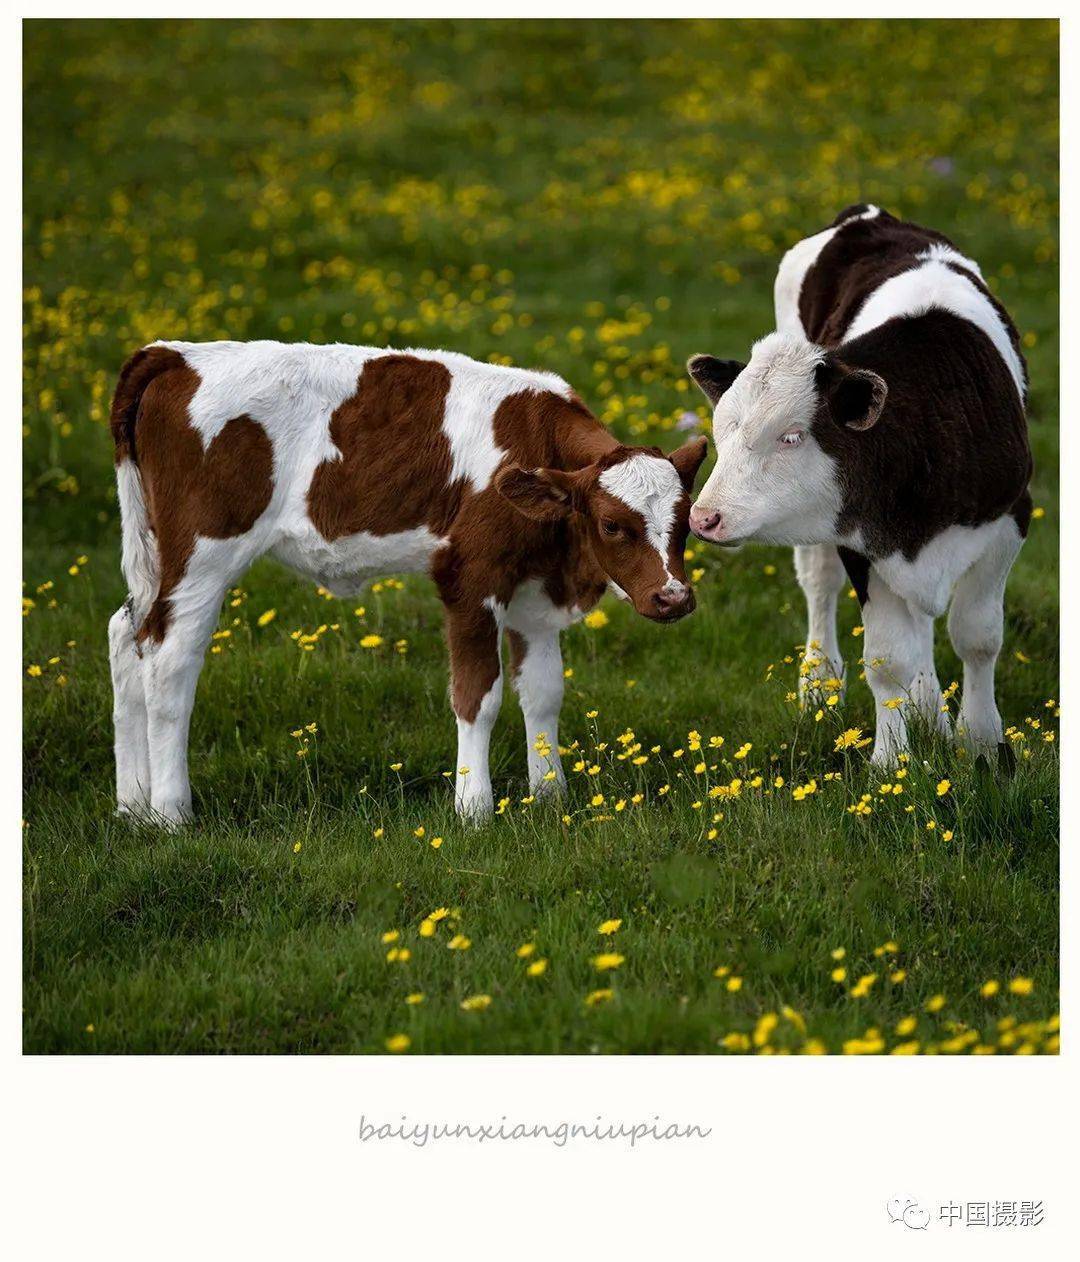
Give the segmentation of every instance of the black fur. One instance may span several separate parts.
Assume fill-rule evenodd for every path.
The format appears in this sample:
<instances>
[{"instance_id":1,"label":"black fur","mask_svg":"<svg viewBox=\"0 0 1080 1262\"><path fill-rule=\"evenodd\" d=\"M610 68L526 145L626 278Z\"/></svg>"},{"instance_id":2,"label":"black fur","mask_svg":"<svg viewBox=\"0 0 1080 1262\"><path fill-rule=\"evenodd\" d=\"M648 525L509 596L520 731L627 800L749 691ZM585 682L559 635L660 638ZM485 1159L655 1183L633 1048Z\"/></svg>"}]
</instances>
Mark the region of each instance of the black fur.
<instances>
[{"instance_id":1,"label":"black fur","mask_svg":"<svg viewBox=\"0 0 1080 1262\"><path fill-rule=\"evenodd\" d=\"M976 526L1011 512L1022 513L1032 466L1023 411L1012 376L991 340L970 322L937 308L921 316L893 319L828 355L852 369L867 369L883 378L889 389L877 424L859 433L835 419L824 400L811 430L822 448L838 462L844 499L837 527L842 534L860 528L868 556L874 559L899 550L910 560L936 535L952 525Z\"/></svg>"}]
</instances>

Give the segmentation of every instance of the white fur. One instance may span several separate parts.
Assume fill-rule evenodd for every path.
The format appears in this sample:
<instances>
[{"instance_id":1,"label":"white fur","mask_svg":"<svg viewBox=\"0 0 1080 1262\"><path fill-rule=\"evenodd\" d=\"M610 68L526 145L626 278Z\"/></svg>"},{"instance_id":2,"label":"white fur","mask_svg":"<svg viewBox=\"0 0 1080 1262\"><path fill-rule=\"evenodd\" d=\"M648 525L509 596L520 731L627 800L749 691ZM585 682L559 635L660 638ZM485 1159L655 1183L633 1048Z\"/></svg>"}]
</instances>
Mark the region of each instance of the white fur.
<instances>
[{"instance_id":1,"label":"white fur","mask_svg":"<svg viewBox=\"0 0 1080 1262\"><path fill-rule=\"evenodd\" d=\"M958 579L971 568L986 551L997 546L1001 537L1015 538L1017 529L1011 515L974 527L953 525L932 538L912 561L899 552L875 561L874 565L881 576L897 594L927 615L937 617L944 613Z\"/></svg>"},{"instance_id":2,"label":"white fur","mask_svg":"<svg viewBox=\"0 0 1080 1262\"><path fill-rule=\"evenodd\" d=\"M516 682L516 686L526 726L526 746L530 789L539 796L562 791L565 786L565 778L558 752L558 727L564 688L563 668L559 637L561 631L583 615L576 607L568 610L558 607L547 597L538 581L531 580L519 586L507 610L506 625L516 631L524 640L525 654ZM542 736L552 751L548 756L536 748ZM554 779L546 778L554 770Z\"/></svg>"},{"instance_id":3,"label":"white fur","mask_svg":"<svg viewBox=\"0 0 1080 1262\"><path fill-rule=\"evenodd\" d=\"M978 278L983 279L983 274L977 262L963 255L953 248L942 243L933 243L915 257L921 260L930 261L950 262L973 272Z\"/></svg>"},{"instance_id":4,"label":"white fur","mask_svg":"<svg viewBox=\"0 0 1080 1262\"><path fill-rule=\"evenodd\" d=\"M602 488L640 514L644 520L647 540L659 555L667 580L665 589L673 592L677 589L684 591L684 585L671 574L669 556L671 533L675 520L676 506L684 491L677 471L670 460L646 454L637 454L605 470L598 481Z\"/></svg>"},{"instance_id":5,"label":"white fur","mask_svg":"<svg viewBox=\"0 0 1080 1262\"><path fill-rule=\"evenodd\" d=\"M374 576L396 572L425 572L434 553L445 542L425 525L385 535L360 532L331 541L326 541L309 521L305 520L288 534L278 539L273 546L274 556L294 570L312 578L336 596L355 596Z\"/></svg>"},{"instance_id":6,"label":"white fur","mask_svg":"<svg viewBox=\"0 0 1080 1262\"><path fill-rule=\"evenodd\" d=\"M868 298L849 327L843 339L847 343L894 318L918 316L932 309L944 309L972 323L989 337L1008 368L1022 401L1024 397L1024 382L1022 366L1004 324L992 304L971 280L948 267L944 259L953 253L940 246L939 251L920 266L892 277L882 283Z\"/></svg>"},{"instance_id":7,"label":"white fur","mask_svg":"<svg viewBox=\"0 0 1080 1262\"><path fill-rule=\"evenodd\" d=\"M949 732L933 658L933 626L935 618L949 606L949 634L965 668L958 732L967 743L978 748L992 747L1002 739L1002 727L994 696L994 671L1002 640L1004 591L1007 575L1023 541L1014 518L1005 516L976 528L953 526L931 541L912 562L898 553L871 564L868 601L863 611L865 672L877 703L877 733L872 760L888 766L907 745L907 717L915 713L933 729L943 734ZM898 698L900 707L885 704Z\"/></svg>"},{"instance_id":8,"label":"white fur","mask_svg":"<svg viewBox=\"0 0 1080 1262\"><path fill-rule=\"evenodd\" d=\"M491 814L493 809L493 797L490 775L489 756L491 735L501 707L503 688L501 671L488 693L484 696L474 721L457 718L457 766L455 770L455 806L458 813L464 817L478 822Z\"/></svg>"},{"instance_id":9,"label":"white fur","mask_svg":"<svg viewBox=\"0 0 1080 1262\"><path fill-rule=\"evenodd\" d=\"M446 403L443 426L450 443L452 459L450 479L467 478L475 492L485 489L506 454L495 442L493 419L500 404L509 396L525 391L545 390L567 397L570 389L562 380L550 374L527 373L504 369L498 373L478 373L459 369L453 376Z\"/></svg>"},{"instance_id":10,"label":"white fur","mask_svg":"<svg viewBox=\"0 0 1080 1262\"><path fill-rule=\"evenodd\" d=\"M120 813L144 813L150 806L151 784L146 700L143 679L143 661L136 648L132 604L125 603L113 616L109 624L109 648L113 695L114 744L117 786L117 806Z\"/></svg>"},{"instance_id":11,"label":"white fur","mask_svg":"<svg viewBox=\"0 0 1080 1262\"><path fill-rule=\"evenodd\" d=\"M818 403L814 369L824 359L824 352L804 339L774 332L754 345L749 363L719 400L714 411L714 436L717 452L716 463L697 500L697 509L722 513L725 542L752 538L773 543L812 544L833 536L842 498L836 463L820 446L808 431ZM780 445L779 436L793 427L806 431L801 445L791 448Z\"/></svg>"},{"instance_id":12,"label":"white fur","mask_svg":"<svg viewBox=\"0 0 1080 1262\"><path fill-rule=\"evenodd\" d=\"M1002 722L996 706L994 679L996 661L1002 645L1003 631L1002 605L1007 577L1023 541L1015 522L1009 517L1000 521L982 553L957 581L949 613L948 626L950 637L964 668L962 702L956 725L963 741L976 748L992 747L1002 740Z\"/></svg>"}]
</instances>

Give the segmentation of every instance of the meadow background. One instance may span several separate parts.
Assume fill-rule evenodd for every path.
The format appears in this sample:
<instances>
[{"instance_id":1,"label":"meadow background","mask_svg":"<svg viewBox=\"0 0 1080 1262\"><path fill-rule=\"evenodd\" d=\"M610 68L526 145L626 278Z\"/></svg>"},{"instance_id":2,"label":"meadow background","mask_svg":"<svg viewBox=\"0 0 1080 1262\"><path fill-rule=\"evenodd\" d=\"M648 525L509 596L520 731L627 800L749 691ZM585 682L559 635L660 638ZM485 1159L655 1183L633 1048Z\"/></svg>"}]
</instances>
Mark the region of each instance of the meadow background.
<instances>
[{"instance_id":1,"label":"meadow background","mask_svg":"<svg viewBox=\"0 0 1080 1262\"><path fill-rule=\"evenodd\" d=\"M1057 25L1049 22L140 22L26 22L25 124L25 1049L32 1052L1051 1052L1057 1049L1058 837L1057 774ZM114 819L106 619L123 598L107 410L119 365L152 338L270 338L442 347L562 373L621 437L673 446L687 410L708 415L682 368L694 351L739 356L771 326L771 285L782 250L861 199L940 228L977 259L1019 326L1029 362L1037 519L1010 582L998 694L1017 762L1014 775L923 744L899 777L875 776L865 762L873 708L859 675L859 606L845 600L840 620L851 680L846 702L801 712L794 700L805 614L787 550L693 551L700 612L672 628L650 626L616 603L565 636L568 800L562 809L527 800L521 719L510 691L492 748L499 816L479 832L456 825L446 778L455 752L438 603L426 579L386 577L358 601L333 601L264 562L230 595L202 677L191 737L197 825L169 838ZM941 635L940 677L958 679L957 661Z\"/></svg>"}]
</instances>

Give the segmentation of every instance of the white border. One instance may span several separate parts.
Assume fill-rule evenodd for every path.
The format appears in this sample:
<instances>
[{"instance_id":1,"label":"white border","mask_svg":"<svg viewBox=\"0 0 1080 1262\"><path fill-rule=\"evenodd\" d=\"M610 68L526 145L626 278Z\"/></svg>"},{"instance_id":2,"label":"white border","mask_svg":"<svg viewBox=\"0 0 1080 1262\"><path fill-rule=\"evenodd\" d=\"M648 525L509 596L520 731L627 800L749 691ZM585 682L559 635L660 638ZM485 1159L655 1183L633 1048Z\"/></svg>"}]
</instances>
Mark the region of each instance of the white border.
<instances>
[{"instance_id":1,"label":"white border","mask_svg":"<svg viewBox=\"0 0 1080 1262\"><path fill-rule=\"evenodd\" d=\"M671 1258L693 1250L698 1255L870 1257L1063 1256L1076 1231L1071 1220L1076 1112L1070 1028L1058 1059L724 1058L564 1058L292 1059L20 1058L20 842L15 723L9 750L1 765L9 907L3 923L3 1049L15 1213L4 1230L22 1257L95 1259L386 1256L445 1253L472 1258ZM578 1145L555 1151L538 1144L432 1146L422 1150L358 1144L354 1131L363 1112L393 1120L404 1112L411 1118L557 1120L661 1116L715 1128L710 1141L625 1148ZM11 20L4 27L5 140L8 156L3 349L12 404L4 437L12 452L0 469L9 528L19 536L20 313L17 257L20 84L19 31ZM908 1232L887 1222L884 1202L904 1194L929 1204L944 1200L1043 1199L1050 1216L1034 1235L974 1230ZM8 713L19 715L20 620L15 612L16 549L0 549L9 604L1 621ZM1077 778L1071 718L1078 662L1068 653L1063 662L1064 837L1072 839ZM1069 72L1062 81L1064 205L1076 207L1076 92ZM1076 229L1062 240L1064 346L1075 344ZM1064 644L1077 642L1077 562L1071 548L1061 559ZM394 15L508 16L506 4L412 4L402 0ZM1012 16L1016 4L914 5L904 16ZM288 6L187 3L184 16L285 16ZM542 15L628 14L630 8L552 2ZM1068 913L1063 921L1065 988L1072 994L1077 939ZM23 16L89 16L81 5L20 5ZM309 15L376 16L374 6L320 3ZM882 16L872 4L829 4L819 16ZM1075 425L1062 433L1062 469L1079 468ZM1062 873L1070 909L1076 882L1076 860L1066 843ZM810 16L799 6L762 4L753 16ZM1066 21L1062 65L1076 67L1080 47ZM108 15L148 17L146 4L113 2ZM1073 378L1062 379L1062 417L1076 416ZM1074 538L1077 515L1062 495L1062 538ZM683 4L677 15L723 16L716 5Z\"/></svg>"}]
</instances>

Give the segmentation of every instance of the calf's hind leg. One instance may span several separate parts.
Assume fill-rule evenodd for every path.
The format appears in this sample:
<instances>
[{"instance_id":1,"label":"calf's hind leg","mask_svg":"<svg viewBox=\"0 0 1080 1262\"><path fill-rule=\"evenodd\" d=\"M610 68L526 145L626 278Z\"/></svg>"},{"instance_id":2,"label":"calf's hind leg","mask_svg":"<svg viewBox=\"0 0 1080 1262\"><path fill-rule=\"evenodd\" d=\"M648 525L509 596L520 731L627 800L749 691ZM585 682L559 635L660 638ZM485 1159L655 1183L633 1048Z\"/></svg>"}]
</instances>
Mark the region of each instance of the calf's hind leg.
<instances>
[{"instance_id":1,"label":"calf's hind leg","mask_svg":"<svg viewBox=\"0 0 1080 1262\"><path fill-rule=\"evenodd\" d=\"M808 621L806 645L799 685L801 699L804 704L823 680L834 679L844 680L845 667L838 641L836 625L838 596L847 581L847 576L838 551L833 545L798 546L794 549L796 574L807 601Z\"/></svg>"},{"instance_id":2,"label":"calf's hind leg","mask_svg":"<svg viewBox=\"0 0 1080 1262\"><path fill-rule=\"evenodd\" d=\"M130 597L111 617L108 629L110 665L113 693L114 746L116 770L117 811L123 814L140 814L150 806L151 784L147 710L143 676L143 661L137 648L132 603Z\"/></svg>"},{"instance_id":3,"label":"calf's hind leg","mask_svg":"<svg viewBox=\"0 0 1080 1262\"><path fill-rule=\"evenodd\" d=\"M995 669L1003 638L1003 603L1006 580L1023 540L1013 518L1000 521L997 535L978 559L959 579L954 589L948 620L948 630L955 649L963 664L963 692L957 724L958 732L966 743L976 748L994 747L1003 740L1002 722L996 704L994 681Z\"/></svg>"},{"instance_id":4,"label":"calf's hind leg","mask_svg":"<svg viewBox=\"0 0 1080 1262\"><path fill-rule=\"evenodd\" d=\"M214 562L212 543L201 539L182 579L167 596L159 595L150 609L142 632L150 769L151 813L166 826L176 826L191 818L191 795L188 771L188 736L197 683L226 589L247 568L233 560L228 569Z\"/></svg>"}]
</instances>

